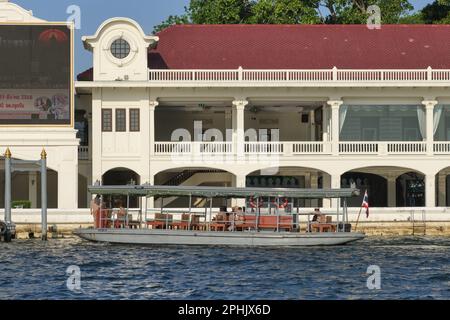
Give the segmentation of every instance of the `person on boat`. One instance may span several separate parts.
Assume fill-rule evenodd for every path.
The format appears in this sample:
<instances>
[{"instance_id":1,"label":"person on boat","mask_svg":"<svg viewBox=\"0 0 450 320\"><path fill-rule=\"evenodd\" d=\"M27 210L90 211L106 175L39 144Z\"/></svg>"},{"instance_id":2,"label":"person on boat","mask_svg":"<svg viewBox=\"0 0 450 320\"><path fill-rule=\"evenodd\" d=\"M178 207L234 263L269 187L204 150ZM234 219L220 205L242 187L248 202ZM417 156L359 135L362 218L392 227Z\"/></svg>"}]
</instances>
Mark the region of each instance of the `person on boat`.
<instances>
[{"instance_id":1,"label":"person on boat","mask_svg":"<svg viewBox=\"0 0 450 320\"><path fill-rule=\"evenodd\" d=\"M126 211L121 200L117 200L116 203L116 209L117 207L116 215L117 219L115 223L115 227L118 228L122 227L126 222Z\"/></svg>"},{"instance_id":2,"label":"person on boat","mask_svg":"<svg viewBox=\"0 0 450 320\"><path fill-rule=\"evenodd\" d=\"M318 223L322 223L325 216L326 215L322 214L319 208L316 208L314 212L314 216L313 217L312 222Z\"/></svg>"},{"instance_id":3,"label":"person on boat","mask_svg":"<svg viewBox=\"0 0 450 320\"><path fill-rule=\"evenodd\" d=\"M90 207L90 212L94 219L94 224L95 228L100 228L101 226L100 212L101 206L101 200L100 195L97 195L96 197L91 200Z\"/></svg>"},{"instance_id":4,"label":"person on boat","mask_svg":"<svg viewBox=\"0 0 450 320\"><path fill-rule=\"evenodd\" d=\"M319 208L316 208L314 211L314 215L312 221L312 222L309 226L309 232L312 232L312 224L320 224L325 222L326 220L326 216L323 214L321 212Z\"/></svg>"},{"instance_id":5,"label":"person on boat","mask_svg":"<svg viewBox=\"0 0 450 320\"><path fill-rule=\"evenodd\" d=\"M232 210L232 220L228 220L230 221L228 229L230 231L234 231L238 229L244 222L244 212L242 207L235 206Z\"/></svg>"}]
</instances>

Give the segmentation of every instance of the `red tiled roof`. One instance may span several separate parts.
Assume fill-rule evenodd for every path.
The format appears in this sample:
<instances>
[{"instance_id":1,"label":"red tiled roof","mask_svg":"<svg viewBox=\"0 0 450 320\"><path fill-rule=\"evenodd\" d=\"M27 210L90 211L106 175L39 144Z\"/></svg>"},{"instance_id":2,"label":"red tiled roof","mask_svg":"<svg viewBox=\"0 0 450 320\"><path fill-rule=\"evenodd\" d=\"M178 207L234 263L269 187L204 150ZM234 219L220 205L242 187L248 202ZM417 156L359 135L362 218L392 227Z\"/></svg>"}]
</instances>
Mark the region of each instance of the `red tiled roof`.
<instances>
[{"instance_id":1,"label":"red tiled roof","mask_svg":"<svg viewBox=\"0 0 450 320\"><path fill-rule=\"evenodd\" d=\"M424 69L430 66L437 69L450 69L450 25L383 25L381 30L370 30L364 25L174 25L158 33L160 40L157 47L149 52L149 67L153 69L237 69L240 65L245 69L330 69L335 66L342 69Z\"/></svg>"},{"instance_id":2,"label":"red tiled roof","mask_svg":"<svg viewBox=\"0 0 450 320\"><path fill-rule=\"evenodd\" d=\"M92 81L93 79L93 68L90 68L81 73L77 75L77 80L80 81Z\"/></svg>"}]
</instances>

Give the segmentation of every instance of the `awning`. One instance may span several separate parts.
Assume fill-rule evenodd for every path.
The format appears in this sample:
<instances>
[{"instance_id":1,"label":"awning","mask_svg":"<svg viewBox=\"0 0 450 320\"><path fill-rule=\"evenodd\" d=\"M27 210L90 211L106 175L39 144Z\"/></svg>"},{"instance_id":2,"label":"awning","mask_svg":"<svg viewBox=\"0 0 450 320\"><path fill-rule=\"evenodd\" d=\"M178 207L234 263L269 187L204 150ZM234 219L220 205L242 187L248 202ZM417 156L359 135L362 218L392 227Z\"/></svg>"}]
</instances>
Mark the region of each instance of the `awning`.
<instances>
[{"instance_id":1,"label":"awning","mask_svg":"<svg viewBox=\"0 0 450 320\"><path fill-rule=\"evenodd\" d=\"M145 197L154 197L191 196L209 198L223 197L228 198L270 197L285 198L324 199L343 198L347 198L360 195L360 189L318 189L264 188L241 188L219 187L191 186L148 186L150 185L138 186L131 185L129 186L92 186L88 187L89 193L97 195L129 195Z\"/></svg>"}]
</instances>

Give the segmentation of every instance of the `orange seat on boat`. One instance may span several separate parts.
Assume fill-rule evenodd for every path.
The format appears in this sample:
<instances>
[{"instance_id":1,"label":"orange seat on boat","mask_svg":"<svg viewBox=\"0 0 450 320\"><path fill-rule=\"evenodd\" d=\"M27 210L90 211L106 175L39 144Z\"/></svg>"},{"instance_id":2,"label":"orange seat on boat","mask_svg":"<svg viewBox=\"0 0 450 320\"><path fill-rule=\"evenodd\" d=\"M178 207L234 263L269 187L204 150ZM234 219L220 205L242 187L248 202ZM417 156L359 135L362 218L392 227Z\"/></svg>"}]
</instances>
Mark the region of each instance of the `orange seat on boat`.
<instances>
[{"instance_id":1,"label":"orange seat on boat","mask_svg":"<svg viewBox=\"0 0 450 320\"><path fill-rule=\"evenodd\" d=\"M188 214L182 214L181 219L181 221L175 221L171 223L171 225L172 229L187 230L189 229L190 215Z\"/></svg>"},{"instance_id":2,"label":"orange seat on boat","mask_svg":"<svg viewBox=\"0 0 450 320\"><path fill-rule=\"evenodd\" d=\"M261 216L259 222L259 227L263 229L277 229L277 224L279 229L292 230L293 226L293 217L291 216Z\"/></svg>"},{"instance_id":3,"label":"orange seat on boat","mask_svg":"<svg viewBox=\"0 0 450 320\"><path fill-rule=\"evenodd\" d=\"M167 225L171 225L173 221L173 215L168 214L170 215L158 213L156 214L155 215L155 219L150 221L147 221L147 225L152 226L152 228L157 229L163 229L167 228Z\"/></svg>"}]
</instances>

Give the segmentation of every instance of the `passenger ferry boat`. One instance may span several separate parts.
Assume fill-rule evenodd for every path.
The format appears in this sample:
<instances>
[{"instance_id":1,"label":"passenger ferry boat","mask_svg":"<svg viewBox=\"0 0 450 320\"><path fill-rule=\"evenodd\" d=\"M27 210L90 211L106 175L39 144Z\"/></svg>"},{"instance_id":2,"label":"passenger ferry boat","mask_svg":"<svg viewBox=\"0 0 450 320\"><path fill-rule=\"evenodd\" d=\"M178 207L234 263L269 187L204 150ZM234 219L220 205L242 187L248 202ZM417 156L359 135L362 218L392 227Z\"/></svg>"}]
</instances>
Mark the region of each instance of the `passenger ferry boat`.
<instances>
[{"instance_id":1,"label":"passenger ferry boat","mask_svg":"<svg viewBox=\"0 0 450 320\"><path fill-rule=\"evenodd\" d=\"M89 191L97 196L99 207L94 210L96 227L76 230L75 234L82 238L90 241L120 244L153 245L195 245L228 246L324 246L345 244L366 238L363 233L352 232L348 219L346 199L358 195L360 191L356 189L277 189L253 188L200 187L170 186L98 186L90 187ZM294 211L296 201L302 199L338 199L339 204L334 221L332 215L325 216L319 212L302 212L298 205ZM246 199L249 208L234 208L230 213L225 207L219 210L213 210L213 198ZM175 197L189 197L189 209L180 211L164 209L164 197ZM156 212L147 209L147 200L151 197L161 197L161 209ZM193 197L199 197L208 200L209 205L202 208L202 212L193 209L192 202ZM126 197L126 208L120 206L113 208L112 201L113 197ZM141 208L135 210L129 209L130 197L137 198Z\"/></svg>"}]
</instances>

